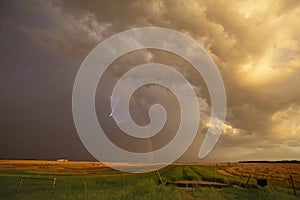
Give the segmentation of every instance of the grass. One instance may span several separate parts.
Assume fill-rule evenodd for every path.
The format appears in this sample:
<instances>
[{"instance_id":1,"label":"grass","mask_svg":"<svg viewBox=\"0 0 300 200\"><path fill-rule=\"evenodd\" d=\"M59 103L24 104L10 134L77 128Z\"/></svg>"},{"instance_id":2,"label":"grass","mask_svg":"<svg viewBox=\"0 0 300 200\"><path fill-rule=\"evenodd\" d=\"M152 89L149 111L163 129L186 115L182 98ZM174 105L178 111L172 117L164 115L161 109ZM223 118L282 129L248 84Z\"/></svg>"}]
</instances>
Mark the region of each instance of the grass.
<instances>
[{"instance_id":1,"label":"grass","mask_svg":"<svg viewBox=\"0 0 300 200\"><path fill-rule=\"evenodd\" d=\"M251 180L247 188L229 188L219 189L203 188L199 187L194 190L188 190L170 186L158 185L159 178L155 172L143 174L121 174L114 170L107 168L99 168L93 173L80 174L72 173L48 173L27 171L23 169L21 170L0 170L0 199L24 200L27 199L85 199L99 199L104 200L109 199L137 199L141 200L154 199L211 199L215 200L222 199L240 199L260 199L265 200L272 199L299 199L294 196L290 185L274 182L268 182L267 188L257 187L255 184L255 180ZM198 180L213 181L239 185L240 177L221 175L216 171L225 167L223 166L206 166L187 165L183 166L170 166L161 170L160 173L164 181L189 180ZM22 185L18 195L17 190L21 175L25 175L35 177L56 177L56 185L53 193L51 190L52 182L43 180L31 179L23 179ZM247 181L243 178L243 182Z\"/></svg>"}]
</instances>

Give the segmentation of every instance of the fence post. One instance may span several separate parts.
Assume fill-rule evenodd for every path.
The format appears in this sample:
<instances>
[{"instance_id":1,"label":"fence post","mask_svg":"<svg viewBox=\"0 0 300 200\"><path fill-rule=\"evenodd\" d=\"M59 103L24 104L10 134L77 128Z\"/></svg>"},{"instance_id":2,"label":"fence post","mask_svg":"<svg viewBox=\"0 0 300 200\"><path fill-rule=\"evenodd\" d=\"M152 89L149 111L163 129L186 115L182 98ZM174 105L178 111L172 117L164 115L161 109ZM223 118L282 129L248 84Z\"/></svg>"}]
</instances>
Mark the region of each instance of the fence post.
<instances>
[{"instance_id":1,"label":"fence post","mask_svg":"<svg viewBox=\"0 0 300 200\"><path fill-rule=\"evenodd\" d=\"M245 185L245 189L248 184L250 180L251 176L251 173L248 177L247 181Z\"/></svg>"},{"instance_id":2,"label":"fence post","mask_svg":"<svg viewBox=\"0 0 300 200\"><path fill-rule=\"evenodd\" d=\"M52 189L52 194L54 192L54 188L56 183L56 177L53 178Z\"/></svg>"},{"instance_id":3,"label":"fence post","mask_svg":"<svg viewBox=\"0 0 300 200\"><path fill-rule=\"evenodd\" d=\"M85 192L85 196L84 194L86 200L87 198L87 182L84 182Z\"/></svg>"},{"instance_id":4,"label":"fence post","mask_svg":"<svg viewBox=\"0 0 300 200\"><path fill-rule=\"evenodd\" d=\"M156 170L159 177L160 183L163 185L164 184L160 174L158 170Z\"/></svg>"},{"instance_id":5,"label":"fence post","mask_svg":"<svg viewBox=\"0 0 300 200\"><path fill-rule=\"evenodd\" d=\"M240 176L240 180L239 187L241 187L242 183L243 171L242 171Z\"/></svg>"},{"instance_id":6,"label":"fence post","mask_svg":"<svg viewBox=\"0 0 300 200\"><path fill-rule=\"evenodd\" d=\"M20 178L20 179L17 190L17 195L19 193L21 186L23 178L23 174Z\"/></svg>"},{"instance_id":7,"label":"fence post","mask_svg":"<svg viewBox=\"0 0 300 200\"><path fill-rule=\"evenodd\" d=\"M290 175L290 179L294 193L295 197L296 195L296 191L293 179L292 175Z\"/></svg>"},{"instance_id":8,"label":"fence post","mask_svg":"<svg viewBox=\"0 0 300 200\"><path fill-rule=\"evenodd\" d=\"M120 172L121 180L121 186L123 186L123 174L124 173Z\"/></svg>"}]
</instances>

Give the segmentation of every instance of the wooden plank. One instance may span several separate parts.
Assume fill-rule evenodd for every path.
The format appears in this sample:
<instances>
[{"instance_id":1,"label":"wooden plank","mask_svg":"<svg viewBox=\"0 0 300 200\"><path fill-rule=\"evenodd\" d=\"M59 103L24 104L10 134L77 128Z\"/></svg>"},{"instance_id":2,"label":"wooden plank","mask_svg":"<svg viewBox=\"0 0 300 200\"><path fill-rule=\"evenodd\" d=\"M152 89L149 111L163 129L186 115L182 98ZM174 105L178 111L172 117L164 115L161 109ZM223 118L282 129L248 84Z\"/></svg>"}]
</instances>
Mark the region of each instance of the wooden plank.
<instances>
[{"instance_id":1,"label":"wooden plank","mask_svg":"<svg viewBox=\"0 0 300 200\"><path fill-rule=\"evenodd\" d=\"M53 181L53 178L47 178L39 177L35 177L23 176L23 179L32 179L45 180L49 180Z\"/></svg>"},{"instance_id":2,"label":"wooden plank","mask_svg":"<svg viewBox=\"0 0 300 200\"><path fill-rule=\"evenodd\" d=\"M199 186L205 187L218 188L228 187L232 187L231 185L222 183L212 182L201 181L191 180L192 181L186 180L180 180L182 181L166 182L167 187L168 186L173 186L182 187L191 188Z\"/></svg>"}]
</instances>

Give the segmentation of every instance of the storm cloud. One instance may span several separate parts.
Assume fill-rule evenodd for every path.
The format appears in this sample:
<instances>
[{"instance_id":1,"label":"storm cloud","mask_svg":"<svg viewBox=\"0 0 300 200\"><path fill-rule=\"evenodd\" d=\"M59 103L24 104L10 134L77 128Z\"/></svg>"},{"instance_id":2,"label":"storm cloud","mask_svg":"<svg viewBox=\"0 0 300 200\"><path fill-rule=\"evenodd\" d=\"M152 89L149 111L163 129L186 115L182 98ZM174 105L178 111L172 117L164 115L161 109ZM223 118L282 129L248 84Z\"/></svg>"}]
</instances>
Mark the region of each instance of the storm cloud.
<instances>
[{"instance_id":1,"label":"storm cloud","mask_svg":"<svg viewBox=\"0 0 300 200\"><path fill-rule=\"evenodd\" d=\"M24 158L55 159L61 157L78 160L88 160L92 159L79 140L73 123L71 104L73 83L81 62L96 45L113 34L136 27L157 26L176 30L190 36L205 48L218 66L224 80L227 96L227 115L223 133L216 147L204 161L226 161L267 159L300 159L300 28L299 24L300 4L299 0L252 1L248 0L240 1L233 0L225 1L218 0L206 1L155 0L151 1L83 0L20 0L11 1L0 1L1 65L0 70L1 112L0 116L1 124L0 157L9 158ZM152 50L139 51L132 56L125 56L111 66L110 77L117 78L124 72L113 70L118 66L129 66L154 61L172 65L187 77L197 92L201 109L202 126L199 130L199 136L190 148L180 160L185 161L197 160L197 154L208 122L210 105L209 95L203 80L181 65L189 65L180 59L171 59L166 53Z\"/></svg>"}]
</instances>

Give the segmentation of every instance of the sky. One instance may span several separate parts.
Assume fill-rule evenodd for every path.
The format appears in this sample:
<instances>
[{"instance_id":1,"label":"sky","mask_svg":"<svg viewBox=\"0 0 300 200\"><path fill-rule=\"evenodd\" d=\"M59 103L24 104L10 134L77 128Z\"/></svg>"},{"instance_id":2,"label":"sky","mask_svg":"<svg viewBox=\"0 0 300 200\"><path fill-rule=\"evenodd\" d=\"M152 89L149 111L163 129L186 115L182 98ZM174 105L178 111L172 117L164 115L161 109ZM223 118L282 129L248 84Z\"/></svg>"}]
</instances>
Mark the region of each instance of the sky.
<instances>
[{"instance_id":1,"label":"sky","mask_svg":"<svg viewBox=\"0 0 300 200\"><path fill-rule=\"evenodd\" d=\"M216 146L206 158L199 160L197 156L204 134L209 126L210 112L210 102L208 90L202 78L197 76L191 68L190 64L172 54L157 50L141 50L124 55L111 64L98 85L95 105L101 126L111 134L111 138L120 146L124 145L120 132L110 117L110 93L117 80L134 65L152 62L159 62L173 66L189 80L197 95L201 113L201 121L197 137L191 146L179 160L211 162L249 160L283 160L300 159L300 29L299 21L300 13L300 0L230 0L226 1L216 0L189 0L185 1L177 0L130 1L102 0L0 0L0 89L1 93L0 104L0 158L45 159L66 158L72 160L94 160L93 156L86 150L79 138L74 125L72 113L72 92L76 74L82 62L92 49L102 41L117 33L134 28L147 27L162 27L172 29L187 35L203 46L217 65L223 78L227 96L227 112L222 134ZM127 149L139 151L147 151L159 148L172 138L172 134L178 127L178 103L171 91L153 84L140 89L135 93L130 105L131 114L136 123L142 125L149 123L147 112L149 105L159 102L167 108L169 118L163 130L157 137L150 147L143 143L132 141L125 144Z\"/></svg>"}]
</instances>

